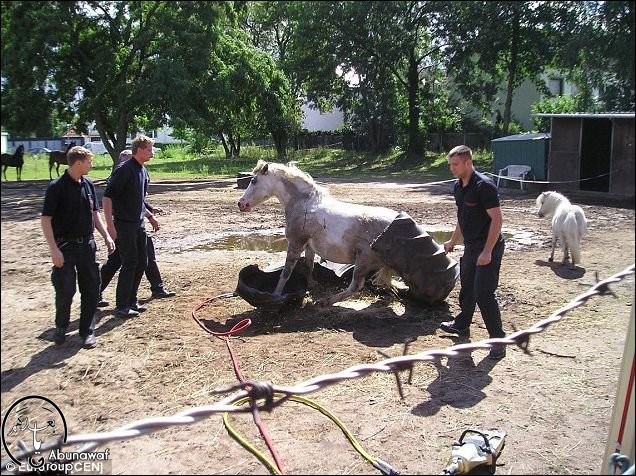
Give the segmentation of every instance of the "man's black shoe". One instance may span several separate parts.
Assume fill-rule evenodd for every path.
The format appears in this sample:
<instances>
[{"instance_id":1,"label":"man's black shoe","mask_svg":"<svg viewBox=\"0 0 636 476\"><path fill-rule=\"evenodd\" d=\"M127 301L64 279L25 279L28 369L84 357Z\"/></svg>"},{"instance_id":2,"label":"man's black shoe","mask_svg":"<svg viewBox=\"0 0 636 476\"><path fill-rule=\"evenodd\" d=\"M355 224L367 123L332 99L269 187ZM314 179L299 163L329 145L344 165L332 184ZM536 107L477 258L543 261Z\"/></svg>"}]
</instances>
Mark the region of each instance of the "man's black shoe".
<instances>
[{"instance_id":1,"label":"man's black shoe","mask_svg":"<svg viewBox=\"0 0 636 476\"><path fill-rule=\"evenodd\" d=\"M488 357L493 360L499 360L503 359L506 355L506 346L496 348L492 348L489 353Z\"/></svg>"},{"instance_id":2,"label":"man's black shoe","mask_svg":"<svg viewBox=\"0 0 636 476\"><path fill-rule=\"evenodd\" d=\"M142 305L138 302L134 302L130 307L130 309L139 313L147 310L147 307L146 307Z\"/></svg>"},{"instance_id":3,"label":"man's black shoe","mask_svg":"<svg viewBox=\"0 0 636 476\"><path fill-rule=\"evenodd\" d=\"M88 349L96 347L96 339L94 333L92 333L87 336L83 338L83 347Z\"/></svg>"},{"instance_id":4,"label":"man's black shoe","mask_svg":"<svg viewBox=\"0 0 636 476\"><path fill-rule=\"evenodd\" d=\"M117 317L121 317L126 318L135 317L139 315L139 312L130 308L117 308L115 314Z\"/></svg>"},{"instance_id":5,"label":"man's black shoe","mask_svg":"<svg viewBox=\"0 0 636 476\"><path fill-rule=\"evenodd\" d=\"M64 343L66 338L66 329L64 328L57 327L55 330L53 338L54 342L56 345L60 345Z\"/></svg>"},{"instance_id":6,"label":"man's black shoe","mask_svg":"<svg viewBox=\"0 0 636 476\"><path fill-rule=\"evenodd\" d=\"M168 291L164 289L163 289L156 291L152 292L152 298L155 299L168 298L172 297L176 295L176 293L172 291Z\"/></svg>"},{"instance_id":7,"label":"man's black shoe","mask_svg":"<svg viewBox=\"0 0 636 476\"><path fill-rule=\"evenodd\" d=\"M470 337L470 331L469 327L465 328L459 328L455 327L455 321L447 321L440 324L440 329L448 333L455 334L461 337Z\"/></svg>"},{"instance_id":8,"label":"man's black shoe","mask_svg":"<svg viewBox=\"0 0 636 476\"><path fill-rule=\"evenodd\" d=\"M100 308L107 307L109 306L109 302L100 297L99 302L98 300L97 307Z\"/></svg>"}]
</instances>

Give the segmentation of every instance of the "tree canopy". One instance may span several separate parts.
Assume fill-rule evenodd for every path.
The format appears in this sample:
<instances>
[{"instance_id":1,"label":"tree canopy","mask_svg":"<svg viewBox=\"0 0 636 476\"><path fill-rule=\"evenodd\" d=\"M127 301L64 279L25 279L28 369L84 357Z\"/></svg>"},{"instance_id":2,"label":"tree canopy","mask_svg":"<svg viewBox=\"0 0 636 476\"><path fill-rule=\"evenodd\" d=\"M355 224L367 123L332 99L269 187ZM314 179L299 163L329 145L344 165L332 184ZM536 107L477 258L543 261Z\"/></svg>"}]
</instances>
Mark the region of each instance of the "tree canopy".
<instances>
[{"instance_id":1,"label":"tree canopy","mask_svg":"<svg viewBox=\"0 0 636 476\"><path fill-rule=\"evenodd\" d=\"M503 127L507 131L515 90L526 79L542 85L542 75L550 69L558 70L578 87L576 104L589 110L634 110L634 1L532 2L441 2L401 0L357 2L316 1L208 2L176 1L71 1L67 2L15 1L2 3L2 126L15 136L49 135L70 125L81 132L93 123L114 161L131 132L168 125L223 142L228 158L240 155L241 139L247 136L270 135L280 157L285 155L288 138L299 130L301 102L309 101L325 109L334 106L343 109L349 129L365 139L368 150L380 151L396 144L404 144L408 157L421 157L425 147L424 132L459 128L470 104L486 118L494 116L493 103L503 90Z\"/></svg>"}]
</instances>

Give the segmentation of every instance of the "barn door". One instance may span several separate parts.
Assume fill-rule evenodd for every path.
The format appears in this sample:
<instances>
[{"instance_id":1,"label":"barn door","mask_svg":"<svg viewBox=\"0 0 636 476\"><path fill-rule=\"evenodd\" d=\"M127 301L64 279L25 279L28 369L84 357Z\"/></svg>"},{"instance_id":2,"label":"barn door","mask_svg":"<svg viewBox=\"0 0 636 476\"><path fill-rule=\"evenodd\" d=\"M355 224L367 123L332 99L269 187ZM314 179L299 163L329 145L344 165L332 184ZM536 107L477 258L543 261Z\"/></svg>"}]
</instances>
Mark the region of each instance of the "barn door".
<instances>
[{"instance_id":1,"label":"barn door","mask_svg":"<svg viewBox=\"0 0 636 476\"><path fill-rule=\"evenodd\" d=\"M580 174L580 189L590 191L609 192L609 176L611 161L611 149L612 123L610 119L583 119L583 127L581 147Z\"/></svg>"}]
</instances>

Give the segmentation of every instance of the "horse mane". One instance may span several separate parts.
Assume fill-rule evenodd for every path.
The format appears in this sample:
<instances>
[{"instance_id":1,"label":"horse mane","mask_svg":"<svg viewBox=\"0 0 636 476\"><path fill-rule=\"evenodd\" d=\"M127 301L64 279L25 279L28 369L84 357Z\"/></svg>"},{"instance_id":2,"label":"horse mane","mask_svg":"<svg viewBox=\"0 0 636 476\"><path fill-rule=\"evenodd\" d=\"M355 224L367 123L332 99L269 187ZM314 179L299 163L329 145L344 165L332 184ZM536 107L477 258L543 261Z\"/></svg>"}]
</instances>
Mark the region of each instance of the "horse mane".
<instances>
[{"instance_id":1,"label":"horse mane","mask_svg":"<svg viewBox=\"0 0 636 476\"><path fill-rule=\"evenodd\" d=\"M540 194L536 201L538 206L540 206L544 203L547 203L555 209L561 205L570 205L571 203L568 198L561 194L555 191L550 191L548 192L544 192Z\"/></svg>"},{"instance_id":2,"label":"horse mane","mask_svg":"<svg viewBox=\"0 0 636 476\"><path fill-rule=\"evenodd\" d=\"M322 195L327 195L329 192L324 188L318 185L310 175L294 166L291 166L278 163L267 162L263 160L259 160L252 173L255 175L267 168L267 172L280 177L283 180L290 182L296 186L301 193L307 193L316 192Z\"/></svg>"}]
</instances>

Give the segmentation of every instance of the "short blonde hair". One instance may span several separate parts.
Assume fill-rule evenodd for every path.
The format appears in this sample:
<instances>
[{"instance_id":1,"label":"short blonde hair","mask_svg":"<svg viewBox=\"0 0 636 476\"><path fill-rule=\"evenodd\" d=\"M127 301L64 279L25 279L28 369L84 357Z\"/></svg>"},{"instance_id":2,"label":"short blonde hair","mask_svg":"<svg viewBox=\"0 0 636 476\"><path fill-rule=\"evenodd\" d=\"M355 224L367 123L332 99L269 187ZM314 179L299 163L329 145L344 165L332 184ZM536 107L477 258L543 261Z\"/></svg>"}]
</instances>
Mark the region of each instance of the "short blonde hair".
<instances>
[{"instance_id":1,"label":"short blonde hair","mask_svg":"<svg viewBox=\"0 0 636 476\"><path fill-rule=\"evenodd\" d=\"M93 153L89 150L82 146L73 146L67 153L67 161L70 168L73 164L78 161L85 160L93 157Z\"/></svg>"},{"instance_id":2,"label":"short blonde hair","mask_svg":"<svg viewBox=\"0 0 636 476\"><path fill-rule=\"evenodd\" d=\"M449 159L454 156L467 156L467 160L468 159L472 160L472 151L468 146L464 145L460 145L455 147L448 153L447 158L448 159Z\"/></svg>"}]
</instances>

